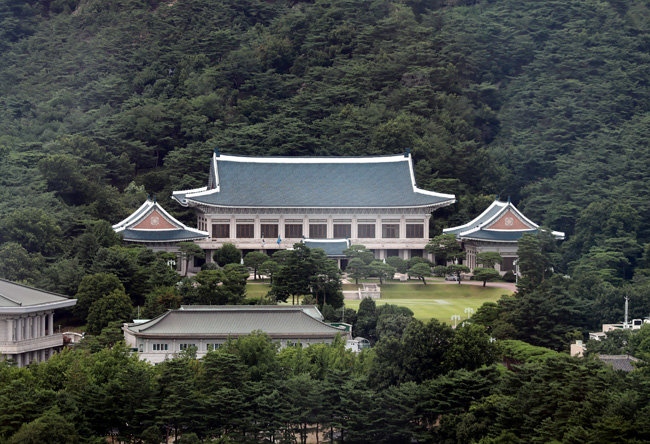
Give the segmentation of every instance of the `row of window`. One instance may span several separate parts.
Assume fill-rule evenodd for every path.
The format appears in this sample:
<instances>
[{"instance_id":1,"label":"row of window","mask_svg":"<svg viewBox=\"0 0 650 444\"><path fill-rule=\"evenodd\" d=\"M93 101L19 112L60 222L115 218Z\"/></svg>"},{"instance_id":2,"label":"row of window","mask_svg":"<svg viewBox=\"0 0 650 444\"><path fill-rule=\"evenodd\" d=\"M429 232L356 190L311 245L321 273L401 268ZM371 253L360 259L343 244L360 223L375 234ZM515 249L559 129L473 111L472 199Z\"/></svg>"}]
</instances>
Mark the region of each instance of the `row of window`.
<instances>
[{"instance_id":1,"label":"row of window","mask_svg":"<svg viewBox=\"0 0 650 444\"><path fill-rule=\"evenodd\" d=\"M309 238L314 239L322 239L327 238L327 224L309 224ZM303 224L284 224L284 238L299 238L303 237ZM230 239L230 224L212 224L212 238ZM333 237L338 239L351 238L352 233L350 224L333 224ZM381 238L400 238L400 224L382 224ZM261 224L261 238L276 239L279 235L279 228L277 224ZM236 224L236 238L254 238L254 224ZM376 238L376 224L358 224L358 238ZM406 238L424 238L424 224L406 224Z\"/></svg>"},{"instance_id":2,"label":"row of window","mask_svg":"<svg viewBox=\"0 0 650 444\"><path fill-rule=\"evenodd\" d=\"M153 343L152 346L153 351L169 351L169 344L165 343ZM206 350L211 351L219 349L223 345L219 343L207 343L206 346ZM197 345L193 343L180 343L179 346L179 350L185 350L191 347L197 347ZM289 347L302 347L302 344L299 342L295 342L287 340L286 344L288 348ZM140 343L138 351L142 353L143 351L144 345Z\"/></svg>"}]
</instances>

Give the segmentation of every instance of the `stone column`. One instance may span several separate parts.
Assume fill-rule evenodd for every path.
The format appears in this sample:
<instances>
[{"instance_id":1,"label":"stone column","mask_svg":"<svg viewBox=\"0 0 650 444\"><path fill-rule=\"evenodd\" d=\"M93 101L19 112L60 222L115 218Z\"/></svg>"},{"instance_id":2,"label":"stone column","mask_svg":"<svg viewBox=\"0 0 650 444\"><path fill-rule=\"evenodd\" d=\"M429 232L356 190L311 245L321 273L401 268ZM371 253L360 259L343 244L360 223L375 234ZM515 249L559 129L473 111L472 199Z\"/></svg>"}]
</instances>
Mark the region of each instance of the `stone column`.
<instances>
[{"instance_id":1,"label":"stone column","mask_svg":"<svg viewBox=\"0 0 650 444\"><path fill-rule=\"evenodd\" d=\"M282 239L284 240L285 236L285 220L284 215L279 215L278 220L278 236ZM271 242L276 242L276 246L277 244L277 239L272 239ZM269 242L269 240L266 241Z\"/></svg>"},{"instance_id":2,"label":"stone column","mask_svg":"<svg viewBox=\"0 0 650 444\"><path fill-rule=\"evenodd\" d=\"M351 220L351 227L350 238L353 239L358 239L358 220L356 215L354 215Z\"/></svg>"},{"instance_id":3,"label":"stone column","mask_svg":"<svg viewBox=\"0 0 650 444\"><path fill-rule=\"evenodd\" d=\"M309 238L309 217L308 215L304 215L303 220L303 237L305 238Z\"/></svg>"},{"instance_id":4,"label":"stone column","mask_svg":"<svg viewBox=\"0 0 650 444\"><path fill-rule=\"evenodd\" d=\"M12 319L7 319L6 323L7 327L7 341L14 341L15 339L13 335L14 331L14 320Z\"/></svg>"},{"instance_id":5,"label":"stone column","mask_svg":"<svg viewBox=\"0 0 650 444\"><path fill-rule=\"evenodd\" d=\"M401 215L400 219L399 230L400 230L399 235L399 239L406 239L406 220L405 215Z\"/></svg>"},{"instance_id":6,"label":"stone column","mask_svg":"<svg viewBox=\"0 0 650 444\"><path fill-rule=\"evenodd\" d=\"M333 230L333 219L332 215L329 215L326 220L327 227L326 232L326 237L327 239L331 239L334 237Z\"/></svg>"},{"instance_id":7,"label":"stone column","mask_svg":"<svg viewBox=\"0 0 650 444\"><path fill-rule=\"evenodd\" d=\"M261 226L260 219L259 215L255 215L254 222L254 239L261 239Z\"/></svg>"},{"instance_id":8,"label":"stone column","mask_svg":"<svg viewBox=\"0 0 650 444\"><path fill-rule=\"evenodd\" d=\"M41 336L46 336L46 314L42 314L41 317Z\"/></svg>"},{"instance_id":9,"label":"stone column","mask_svg":"<svg viewBox=\"0 0 650 444\"><path fill-rule=\"evenodd\" d=\"M50 313L49 316L49 335L53 335L54 333L54 326L53 317L53 313Z\"/></svg>"}]
</instances>

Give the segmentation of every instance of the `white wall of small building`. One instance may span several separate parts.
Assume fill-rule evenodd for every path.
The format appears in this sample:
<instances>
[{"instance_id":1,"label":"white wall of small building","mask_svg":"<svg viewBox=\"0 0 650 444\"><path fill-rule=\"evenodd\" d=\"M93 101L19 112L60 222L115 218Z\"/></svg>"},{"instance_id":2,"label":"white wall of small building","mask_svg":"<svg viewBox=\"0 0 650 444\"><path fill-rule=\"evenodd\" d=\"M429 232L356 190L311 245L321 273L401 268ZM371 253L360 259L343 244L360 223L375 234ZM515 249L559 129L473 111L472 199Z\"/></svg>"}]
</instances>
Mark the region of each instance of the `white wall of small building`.
<instances>
[{"instance_id":1,"label":"white wall of small building","mask_svg":"<svg viewBox=\"0 0 650 444\"><path fill-rule=\"evenodd\" d=\"M125 329L125 341L127 345L132 351L137 352L140 360L145 360L152 363L159 363L172 358L182 351L181 345L195 346L197 349L197 358L202 358L212 349L218 348L227 342L227 339L191 338L163 339L157 339L137 337ZM300 346L307 346L315 344L331 344L334 338L302 338L296 337L292 338L273 339L272 341L278 344L280 349L300 344ZM155 350L155 345L160 345L159 350ZM163 349L166 344L167 350Z\"/></svg>"}]
</instances>

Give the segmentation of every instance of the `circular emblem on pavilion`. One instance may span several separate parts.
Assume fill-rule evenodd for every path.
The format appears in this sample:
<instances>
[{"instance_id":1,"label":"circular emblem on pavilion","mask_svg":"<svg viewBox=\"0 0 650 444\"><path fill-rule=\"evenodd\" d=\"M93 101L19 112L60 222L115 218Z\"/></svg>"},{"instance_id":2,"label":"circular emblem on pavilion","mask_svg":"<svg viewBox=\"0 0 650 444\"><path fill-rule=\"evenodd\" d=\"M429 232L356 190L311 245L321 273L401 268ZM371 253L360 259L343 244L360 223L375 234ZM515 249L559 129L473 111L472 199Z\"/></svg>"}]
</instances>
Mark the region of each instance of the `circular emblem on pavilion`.
<instances>
[{"instance_id":1,"label":"circular emblem on pavilion","mask_svg":"<svg viewBox=\"0 0 650 444\"><path fill-rule=\"evenodd\" d=\"M506 217L504 222L506 226L512 226L514 222L514 219L511 217Z\"/></svg>"},{"instance_id":2,"label":"circular emblem on pavilion","mask_svg":"<svg viewBox=\"0 0 650 444\"><path fill-rule=\"evenodd\" d=\"M158 226L160 224L160 220L159 216L153 216L151 219L151 225L156 226Z\"/></svg>"}]
</instances>

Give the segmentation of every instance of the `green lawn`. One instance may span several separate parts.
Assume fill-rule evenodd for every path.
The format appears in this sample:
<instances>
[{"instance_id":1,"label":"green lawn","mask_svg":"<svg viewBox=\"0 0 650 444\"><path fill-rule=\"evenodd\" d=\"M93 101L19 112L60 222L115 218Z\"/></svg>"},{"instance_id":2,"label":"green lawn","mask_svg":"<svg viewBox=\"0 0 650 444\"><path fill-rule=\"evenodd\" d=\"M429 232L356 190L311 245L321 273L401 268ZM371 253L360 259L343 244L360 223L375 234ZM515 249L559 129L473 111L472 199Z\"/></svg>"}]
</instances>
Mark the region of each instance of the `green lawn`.
<instances>
[{"instance_id":1,"label":"green lawn","mask_svg":"<svg viewBox=\"0 0 650 444\"><path fill-rule=\"evenodd\" d=\"M417 319L426 320L434 318L450 324L452 315L457 314L466 319L465 308L470 307L475 310L486 302L495 302L504 294L508 293L508 289L467 285L445 284L434 284L426 285L406 283L407 284L386 284L381 287L382 291L381 300L377 300L377 305L388 303L407 307L411 309ZM345 300L345 306L357 310L360 304L360 300Z\"/></svg>"},{"instance_id":2,"label":"green lawn","mask_svg":"<svg viewBox=\"0 0 650 444\"><path fill-rule=\"evenodd\" d=\"M248 282L246 286L246 298L259 298L265 296L271 288L270 284L262 283L254 283Z\"/></svg>"},{"instance_id":3,"label":"green lawn","mask_svg":"<svg viewBox=\"0 0 650 444\"><path fill-rule=\"evenodd\" d=\"M382 299L377 301L378 305L386 303L409 307L414 313L416 318L423 320L434 318L450 323L452 314L459 314L462 318L466 318L464 310L467 306L475 310L485 302L498 300L503 294L507 294L508 290L502 288L484 287L469 285L446 284L442 283L438 284L431 283L425 286L417 283L395 283L382 285ZM246 289L248 298L258 298L266 295L270 288L270 284L254 283L248 282ZM345 306L357 310L360 302L359 300L345 300ZM357 289L355 284L345 284L343 289L347 291Z\"/></svg>"}]
</instances>

